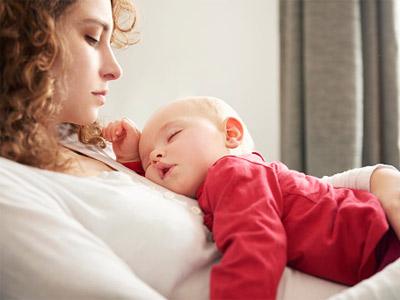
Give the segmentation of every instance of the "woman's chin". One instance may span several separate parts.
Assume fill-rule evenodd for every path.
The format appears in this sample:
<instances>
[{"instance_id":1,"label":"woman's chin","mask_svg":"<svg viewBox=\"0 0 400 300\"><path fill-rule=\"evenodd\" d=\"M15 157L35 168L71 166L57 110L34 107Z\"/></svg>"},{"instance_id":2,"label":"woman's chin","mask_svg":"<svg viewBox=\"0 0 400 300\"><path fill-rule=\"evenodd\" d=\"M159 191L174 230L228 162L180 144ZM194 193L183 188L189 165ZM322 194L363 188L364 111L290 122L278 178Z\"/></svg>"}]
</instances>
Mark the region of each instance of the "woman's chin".
<instances>
[{"instance_id":1,"label":"woman's chin","mask_svg":"<svg viewBox=\"0 0 400 300\"><path fill-rule=\"evenodd\" d=\"M58 123L69 123L81 126L84 126L93 124L98 118L98 114L97 112L95 113L85 115L81 115L73 116L65 118L60 118Z\"/></svg>"},{"instance_id":2,"label":"woman's chin","mask_svg":"<svg viewBox=\"0 0 400 300\"><path fill-rule=\"evenodd\" d=\"M94 122L98 120L98 114L96 113L97 114L92 114L86 117L78 119L76 124L79 125L84 126L93 124Z\"/></svg>"}]
</instances>

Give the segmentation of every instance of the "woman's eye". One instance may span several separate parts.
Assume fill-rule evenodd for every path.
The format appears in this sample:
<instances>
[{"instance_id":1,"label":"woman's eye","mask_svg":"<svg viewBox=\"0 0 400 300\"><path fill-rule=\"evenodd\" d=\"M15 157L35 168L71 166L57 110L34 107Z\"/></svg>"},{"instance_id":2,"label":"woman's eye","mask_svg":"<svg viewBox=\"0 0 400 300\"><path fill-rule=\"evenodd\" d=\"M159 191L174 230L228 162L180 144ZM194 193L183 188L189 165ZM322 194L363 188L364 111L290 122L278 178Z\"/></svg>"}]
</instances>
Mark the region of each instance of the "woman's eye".
<instances>
[{"instance_id":1,"label":"woman's eye","mask_svg":"<svg viewBox=\"0 0 400 300\"><path fill-rule=\"evenodd\" d=\"M177 131L176 131L169 135L167 141L170 142L174 139L172 138L174 138L183 130L179 130Z\"/></svg>"},{"instance_id":2,"label":"woman's eye","mask_svg":"<svg viewBox=\"0 0 400 300\"><path fill-rule=\"evenodd\" d=\"M99 44L99 40L89 35L85 35L85 38L88 43L93 46L97 46Z\"/></svg>"}]
</instances>

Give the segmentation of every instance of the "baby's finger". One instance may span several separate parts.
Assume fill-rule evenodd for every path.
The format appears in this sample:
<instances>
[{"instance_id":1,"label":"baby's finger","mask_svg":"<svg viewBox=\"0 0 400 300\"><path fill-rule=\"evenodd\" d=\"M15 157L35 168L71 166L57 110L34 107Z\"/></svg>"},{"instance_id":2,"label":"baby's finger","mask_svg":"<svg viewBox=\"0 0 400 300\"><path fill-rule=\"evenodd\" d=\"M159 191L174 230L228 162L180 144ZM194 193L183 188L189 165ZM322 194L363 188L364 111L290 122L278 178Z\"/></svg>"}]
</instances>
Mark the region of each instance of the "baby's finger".
<instances>
[{"instance_id":1,"label":"baby's finger","mask_svg":"<svg viewBox=\"0 0 400 300\"><path fill-rule=\"evenodd\" d=\"M123 135L124 129L122 123L123 123L122 121L118 121L115 125L114 129L114 133L116 137L121 137Z\"/></svg>"},{"instance_id":2,"label":"baby's finger","mask_svg":"<svg viewBox=\"0 0 400 300\"><path fill-rule=\"evenodd\" d=\"M107 126L102 129L102 133L103 139L104 137L107 141L111 142L111 137L109 133L110 124L112 124L110 123L108 124L107 125Z\"/></svg>"},{"instance_id":3,"label":"baby's finger","mask_svg":"<svg viewBox=\"0 0 400 300\"><path fill-rule=\"evenodd\" d=\"M116 122L114 121L112 122L111 122L105 127L104 132L103 134L106 139L107 140L111 142L112 142L116 139L115 138L114 130Z\"/></svg>"},{"instance_id":4,"label":"baby's finger","mask_svg":"<svg viewBox=\"0 0 400 300\"><path fill-rule=\"evenodd\" d=\"M129 133L133 134L140 135L140 131L135 123L131 120L127 118L123 118L121 124L122 122L122 127Z\"/></svg>"},{"instance_id":5,"label":"baby's finger","mask_svg":"<svg viewBox=\"0 0 400 300\"><path fill-rule=\"evenodd\" d=\"M107 129L107 134L110 139L110 141L114 141L114 133L113 135L115 124L115 120L113 123L112 121Z\"/></svg>"},{"instance_id":6,"label":"baby's finger","mask_svg":"<svg viewBox=\"0 0 400 300\"><path fill-rule=\"evenodd\" d=\"M109 134L111 138L111 139L113 142L117 140L117 138L116 129L118 125L118 121L113 121L109 129Z\"/></svg>"}]
</instances>

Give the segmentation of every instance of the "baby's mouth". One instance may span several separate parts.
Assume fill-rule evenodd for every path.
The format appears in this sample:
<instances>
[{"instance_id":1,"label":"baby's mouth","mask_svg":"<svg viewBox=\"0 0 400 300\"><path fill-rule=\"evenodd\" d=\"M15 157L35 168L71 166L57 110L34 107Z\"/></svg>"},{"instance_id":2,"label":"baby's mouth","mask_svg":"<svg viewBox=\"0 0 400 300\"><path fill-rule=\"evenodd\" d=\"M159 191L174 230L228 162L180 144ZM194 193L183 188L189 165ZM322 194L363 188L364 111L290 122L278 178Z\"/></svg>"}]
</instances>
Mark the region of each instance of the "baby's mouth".
<instances>
[{"instance_id":1,"label":"baby's mouth","mask_svg":"<svg viewBox=\"0 0 400 300\"><path fill-rule=\"evenodd\" d=\"M158 162L157 165L161 179L163 179L170 174L175 165Z\"/></svg>"},{"instance_id":2,"label":"baby's mouth","mask_svg":"<svg viewBox=\"0 0 400 300\"><path fill-rule=\"evenodd\" d=\"M162 168L161 170L163 178L164 176L165 178L165 176L169 171L171 168L169 167L165 168Z\"/></svg>"}]
</instances>

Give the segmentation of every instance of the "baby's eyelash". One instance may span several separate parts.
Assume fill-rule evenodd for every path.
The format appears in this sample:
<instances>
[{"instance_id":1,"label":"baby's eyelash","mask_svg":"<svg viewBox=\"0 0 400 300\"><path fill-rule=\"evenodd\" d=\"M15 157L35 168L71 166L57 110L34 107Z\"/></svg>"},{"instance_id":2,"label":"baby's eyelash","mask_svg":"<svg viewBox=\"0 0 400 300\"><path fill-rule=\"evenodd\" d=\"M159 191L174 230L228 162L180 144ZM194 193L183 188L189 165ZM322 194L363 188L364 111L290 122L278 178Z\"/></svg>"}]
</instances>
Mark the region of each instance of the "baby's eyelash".
<instances>
[{"instance_id":1,"label":"baby's eyelash","mask_svg":"<svg viewBox=\"0 0 400 300\"><path fill-rule=\"evenodd\" d=\"M169 142L178 134L183 130L178 130L176 131L175 131L171 134L168 136L167 141Z\"/></svg>"}]
</instances>

